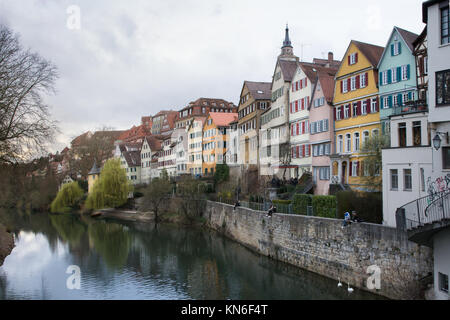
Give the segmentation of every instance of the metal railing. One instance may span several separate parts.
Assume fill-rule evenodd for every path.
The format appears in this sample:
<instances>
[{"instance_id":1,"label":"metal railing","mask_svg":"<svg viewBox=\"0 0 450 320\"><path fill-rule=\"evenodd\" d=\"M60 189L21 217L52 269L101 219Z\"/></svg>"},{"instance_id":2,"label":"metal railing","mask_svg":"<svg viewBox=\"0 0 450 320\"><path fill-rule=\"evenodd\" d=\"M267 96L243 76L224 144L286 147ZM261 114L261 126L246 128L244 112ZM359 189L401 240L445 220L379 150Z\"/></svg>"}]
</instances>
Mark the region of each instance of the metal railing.
<instances>
[{"instance_id":1,"label":"metal railing","mask_svg":"<svg viewBox=\"0 0 450 320\"><path fill-rule=\"evenodd\" d=\"M420 112L424 112L428 111L428 107L426 103L426 101L409 101L411 102L407 102L402 106L398 106L393 108L393 115L397 115Z\"/></svg>"},{"instance_id":2,"label":"metal railing","mask_svg":"<svg viewBox=\"0 0 450 320\"><path fill-rule=\"evenodd\" d=\"M406 230L411 230L428 224L446 219L450 219L450 190L446 190L441 192L432 194L409 203L400 208L400 210L404 210L405 218Z\"/></svg>"}]
</instances>

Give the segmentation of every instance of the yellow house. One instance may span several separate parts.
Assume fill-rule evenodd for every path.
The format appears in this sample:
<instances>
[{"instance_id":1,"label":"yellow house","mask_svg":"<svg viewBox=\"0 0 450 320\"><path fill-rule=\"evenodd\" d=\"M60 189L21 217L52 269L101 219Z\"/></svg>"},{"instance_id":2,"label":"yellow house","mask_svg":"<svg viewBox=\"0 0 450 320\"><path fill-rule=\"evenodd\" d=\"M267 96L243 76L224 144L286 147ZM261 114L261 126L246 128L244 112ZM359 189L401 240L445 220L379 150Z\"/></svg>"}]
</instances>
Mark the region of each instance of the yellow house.
<instances>
[{"instance_id":1,"label":"yellow house","mask_svg":"<svg viewBox=\"0 0 450 320\"><path fill-rule=\"evenodd\" d=\"M95 159L94 162L92 169L89 171L88 176L88 193L91 193L93 189L94 184L98 179L100 175L100 168L98 168Z\"/></svg>"},{"instance_id":2,"label":"yellow house","mask_svg":"<svg viewBox=\"0 0 450 320\"><path fill-rule=\"evenodd\" d=\"M202 174L205 175L211 175L215 173L216 164L221 164L226 162L224 158L228 147L228 143L227 132L230 128L230 123L238 120L238 113L232 113L210 112L203 127L203 144L202 153L203 157Z\"/></svg>"},{"instance_id":3,"label":"yellow house","mask_svg":"<svg viewBox=\"0 0 450 320\"><path fill-rule=\"evenodd\" d=\"M352 40L345 54L335 77L335 88L333 102L334 108L336 152L331 157L333 172L333 183L340 183L347 185L356 190L367 191L367 187L361 177L369 175L369 166L364 167L364 160L366 156L361 152L364 142L372 136L379 134L381 129L380 120L378 94L378 73L377 66L385 48ZM381 176L381 168L375 168L375 176Z\"/></svg>"},{"instance_id":4,"label":"yellow house","mask_svg":"<svg viewBox=\"0 0 450 320\"><path fill-rule=\"evenodd\" d=\"M202 148L203 124L205 123L206 117L194 117L186 128L188 139L188 158L187 169L190 174L194 176L201 175L202 173Z\"/></svg>"}]
</instances>

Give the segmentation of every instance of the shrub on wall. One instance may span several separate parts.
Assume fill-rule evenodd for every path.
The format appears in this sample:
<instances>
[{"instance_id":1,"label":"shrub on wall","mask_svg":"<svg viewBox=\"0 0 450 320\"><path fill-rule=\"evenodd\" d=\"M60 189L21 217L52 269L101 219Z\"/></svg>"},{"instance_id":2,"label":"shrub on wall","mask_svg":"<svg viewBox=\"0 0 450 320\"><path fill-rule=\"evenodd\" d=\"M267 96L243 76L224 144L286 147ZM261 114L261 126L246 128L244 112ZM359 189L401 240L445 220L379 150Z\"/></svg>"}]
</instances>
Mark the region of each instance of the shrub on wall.
<instances>
[{"instance_id":1,"label":"shrub on wall","mask_svg":"<svg viewBox=\"0 0 450 320\"><path fill-rule=\"evenodd\" d=\"M320 217L332 218L336 218L336 209L337 205L336 202L336 197L334 196L313 196L312 199L312 205L314 209L314 215Z\"/></svg>"},{"instance_id":2,"label":"shrub on wall","mask_svg":"<svg viewBox=\"0 0 450 320\"><path fill-rule=\"evenodd\" d=\"M292 201L290 200L272 200L272 203L275 205L279 204L283 205L287 205L291 204Z\"/></svg>"},{"instance_id":3,"label":"shrub on wall","mask_svg":"<svg viewBox=\"0 0 450 320\"><path fill-rule=\"evenodd\" d=\"M352 191L343 191L337 193L338 211L338 218L343 218L345 212L356 211L359 217L366 222L381 224L383 220L382 197L381 193L358 192Z\"/></svg>"},{"instance_id":4,"label":"shrub on wall","mask_svg":"<svg viewBox=\"0 0 450 320\"><path fill-rule=\"evenodd\" d=\"M296 214L307 215L307 207L311 205L312 201L311 200L312 196L307 194L295 194L293 198L293 212Z\"/></svg>"}]
</instances>

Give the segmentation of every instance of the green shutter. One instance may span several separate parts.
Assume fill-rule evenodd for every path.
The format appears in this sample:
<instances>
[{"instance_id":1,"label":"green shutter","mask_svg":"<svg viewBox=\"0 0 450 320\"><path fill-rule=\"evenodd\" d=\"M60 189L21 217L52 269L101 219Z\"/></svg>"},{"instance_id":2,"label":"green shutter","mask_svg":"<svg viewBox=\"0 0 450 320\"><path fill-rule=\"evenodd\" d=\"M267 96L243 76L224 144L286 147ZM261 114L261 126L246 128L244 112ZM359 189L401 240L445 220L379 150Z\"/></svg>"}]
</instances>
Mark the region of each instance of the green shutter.
<instances>
[{"instance_id":1,"label":"green shutter","mask_svg":"<svg viewBox=\"0 0 450 320\"><path fill-rule=\"evenodd\" d=\"M403 105L402 96L402 94L398 94L398 105L401 106Z\"/></svg>"},{"instance_id":2,"label":"green shutter","mask_svg":"<svg viewBox=\"0 0 450 320\"><path fill-rule=\"evenodd\" d=\"M389 85L390 84L392 83L392 70L390 69L388 70L387 71L388 75L387 79L388 77L387 81Z\"/></svg>"},{"instance_id":3,"label":"green shutter","mask_svg":"<svg viewBox=\"0 0 450 320\"><path fill-rule=\"evenodd\" d=\"M394 44L391 44L391 56L394 56Z\"/></svg>"},{"instance_id":4,"label":"green shutter","mask_svg":"<svg viewBox=\"0 0 450 320\"><path fill-rule=\"evenodd\" d=\"M389 102L389 108L391 108L393 103L393 99L392 96L389 96L388 100Z\"/></svg>"},{"instance_id":5,"label":"green shutter","mask_svg":"<svg viewBox=\"0 0 450 320\"><path fill-rule=\"evenodd\" d=\"M411 79L410 78L410 65L407 65L407 80Z\"/></svg>"},{"instance_id":6,"label":"green shutter","mask_svg":"<svg viewBox=\"0 0 450 320\"><path fill-rule=\"evenodd\" d=\"M383 109L384 105L384 98L380 97L380 109ZM370 107L369 105L368 108Z\"/></svg>"},{"instance_id":7,"label":"green shutter","mask_svg":"<svg viewBox=\"0 0 450 320\"><path fill-rule=\"evenodd\" d=\"M398 53L400 56L401 52L401 42L398 42Z\"/></svg>"},{"instance_id":8,"label":"green shutter","mask_svg":"<svg viewBox=\"0 0 450 320\"><path fill-rule=\"evenodd\" d=\"M401 78L401 67L397 67L396 71L397 69L397 80L399 83L402 79Z\"/></svg>"}]
</instances>

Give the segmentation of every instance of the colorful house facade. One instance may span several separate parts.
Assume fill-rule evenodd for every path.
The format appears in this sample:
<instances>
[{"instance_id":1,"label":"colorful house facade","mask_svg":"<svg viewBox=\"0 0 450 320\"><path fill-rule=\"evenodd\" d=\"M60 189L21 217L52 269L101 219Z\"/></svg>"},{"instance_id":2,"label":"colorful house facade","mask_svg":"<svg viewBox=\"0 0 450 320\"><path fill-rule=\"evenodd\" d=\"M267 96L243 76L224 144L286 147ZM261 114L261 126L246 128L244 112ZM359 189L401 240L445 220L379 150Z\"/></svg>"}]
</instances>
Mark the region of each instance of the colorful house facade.
<instances>
[{"instance_id":1,"label":"colorful house facade","mask_svg":"<svg viewBox=\"0 0 450 320\"><path fill-rule=\"evenodd\" d=\"M190 174L194 176L202 176L202 166L203 162L202 158L203 124L205 123L206 117L195 117L190 123L187 128L188 146L188 158L187 169Z\"/></svg>"},{"instance_id":2,"label":"colorful house facade","mask_svg":"<svg viewBox=\"0 0 450 320\"><path fill-rule=\"evenodd\" d=\"M342 61L335 78L335 86L333 102L334 106L336 152L332 157L333 178L334 183L348 185L355 190L368 190L364 183L363 176L372 175L380 176L381 167L364 168L364 155L361 151L364 142L373 136L381 133L378 96L378 72L377 67L384 49L383 47L355 41L351 41Z\"/></svg>"},{"instance_id":3,"label":"colorful house facade","mask_svg":"<svg viewBox=\"0 0 450 320\"><path fill-rule=\"evenodd\" d=\"M414 108L414 102L418 99L414 49L413 43L417 39L418 35L400 28L394 27L382 56L378 65L379 75L379 91L380 113L380 118L382 130L382 134L390 137L390 133L389 116L393 114L399 114L402 108Z\"/></svg>"}]
</instances>

